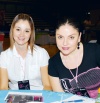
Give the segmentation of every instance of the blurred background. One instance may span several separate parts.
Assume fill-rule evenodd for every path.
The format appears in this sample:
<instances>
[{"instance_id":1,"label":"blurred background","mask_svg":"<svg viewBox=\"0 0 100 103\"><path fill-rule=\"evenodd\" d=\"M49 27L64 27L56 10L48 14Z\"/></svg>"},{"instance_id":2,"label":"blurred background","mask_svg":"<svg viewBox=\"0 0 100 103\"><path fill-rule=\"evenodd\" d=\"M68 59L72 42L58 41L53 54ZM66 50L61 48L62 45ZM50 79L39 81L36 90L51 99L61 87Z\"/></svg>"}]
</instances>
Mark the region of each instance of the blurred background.
<instances>
[{"instance_id":1,"label":"blurred background","mask_svg":"<svg viewBox=\"0 0 100 103\"><path fill-rule=\"evenodd\" d=\"M35 43L46 49L51 57L55 54L58 50L56 46L55 35L55 26L61 17L71 17L76 18L83 23L84 27L82 38L82 41L85 42L96 43L94 42L100 43L100 5L99 0L0 0L0 42L1 40L0 49L1 47L0 52L7 49L9 46L10 45L9 40L9 31L13 18L19 13L26 13L30 15L33 19L35 24L36 38Z\"/></svg>"}]
</instances>

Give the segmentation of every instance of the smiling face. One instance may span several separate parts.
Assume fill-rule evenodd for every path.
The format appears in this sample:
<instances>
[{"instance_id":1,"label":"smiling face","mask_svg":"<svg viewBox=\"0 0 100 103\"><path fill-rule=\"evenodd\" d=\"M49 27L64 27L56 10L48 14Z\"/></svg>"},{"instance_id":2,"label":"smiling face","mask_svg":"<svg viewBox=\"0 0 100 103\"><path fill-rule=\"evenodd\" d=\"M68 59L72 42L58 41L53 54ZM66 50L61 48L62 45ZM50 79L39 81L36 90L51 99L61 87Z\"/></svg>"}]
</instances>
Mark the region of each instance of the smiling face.
<instances>
[{"instance_id":1,"label":"smiling face","mask_svg":"<svg viewBox=\"0 0 100 103\"><path fill-rule=\"evenodd\" d=\"M15 45L19 45L22 46L26 45L27 47L28 43L28 42L30 38L31 32L31 28L28 21L26 20L19 20L15 25L13 31L13 36L15 43Z\"/></svg>"},{"instance_id":2,"label":"smiling face","mask_svg":"<svg viewBox=\"0 0 100 103\"><path fill-rule=\"evenodd\" d=\"M58 49L60 50L63 55L68 55L73 52L77 49L77 45L79 41L80 43L81 33L80 35L77 29L76 29L72 26L68 24L64 24L66 25L61 25L56 31L56 41Z\"/></svg>"}]
</instances>

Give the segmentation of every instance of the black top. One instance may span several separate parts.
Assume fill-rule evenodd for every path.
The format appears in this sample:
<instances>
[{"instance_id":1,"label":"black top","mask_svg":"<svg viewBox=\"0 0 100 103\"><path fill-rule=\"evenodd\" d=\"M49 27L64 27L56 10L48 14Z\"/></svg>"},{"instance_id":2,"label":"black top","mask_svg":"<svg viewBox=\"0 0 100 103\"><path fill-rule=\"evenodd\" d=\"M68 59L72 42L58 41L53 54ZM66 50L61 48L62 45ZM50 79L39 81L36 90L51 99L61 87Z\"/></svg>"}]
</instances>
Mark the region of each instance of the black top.
<instances>
[{"instance_id":1,"label":"black top","mask_svg":"<svg viewBox=\"0 0 100 103\"><path fill-rule=\"evenodd\" d=\"M78 85L80 88L84 87L88 89L89 90L97 90L98 87L100 87L100 69L97 67L100 67L100 45L99 45L95 43L89 43L87 44L83 44L83 58L81 63L79 67L78 68L78 75L77 79L78 81ZM49 60L49 68L48 72L50 76L57 77L59 77L61 84L64 90L64 91L68 91L68 89L77 88L76 82L69 70L69 69L64 66L61 59L60 54L60 52L59 52ZM76 75L76 68L72 69L71 68L72 73L73 73L75 77Z\"/></svg>"}]
</instances>

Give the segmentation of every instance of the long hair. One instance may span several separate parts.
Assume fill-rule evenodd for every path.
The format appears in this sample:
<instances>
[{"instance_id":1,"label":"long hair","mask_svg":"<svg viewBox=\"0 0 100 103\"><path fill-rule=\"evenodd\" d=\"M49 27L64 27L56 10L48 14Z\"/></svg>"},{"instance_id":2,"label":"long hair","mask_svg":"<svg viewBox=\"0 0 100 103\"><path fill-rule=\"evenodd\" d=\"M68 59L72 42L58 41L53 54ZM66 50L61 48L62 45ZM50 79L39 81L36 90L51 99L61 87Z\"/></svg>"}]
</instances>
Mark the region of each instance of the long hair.
<instances>
[{"instance_id":1,"label":"long hair","mask_svg":"<svg viewBox=\"0 0 100 103\"><path fill-rule=\"evenodd\" d=\"M14 36L13 31L13 30L15 26L16 23L20 20L27 20L28 21L31 28L31 33L30 38L28 42L29 46L30 46L31 52L33 52L33 48L35 40L35 29L33 20L28 14L20 13L22 14L18 14L13 20L12 25L11 23L10 34L10 49L12 49L15 41L14 42L13 34Z\"/></svg>"}]
</instances>

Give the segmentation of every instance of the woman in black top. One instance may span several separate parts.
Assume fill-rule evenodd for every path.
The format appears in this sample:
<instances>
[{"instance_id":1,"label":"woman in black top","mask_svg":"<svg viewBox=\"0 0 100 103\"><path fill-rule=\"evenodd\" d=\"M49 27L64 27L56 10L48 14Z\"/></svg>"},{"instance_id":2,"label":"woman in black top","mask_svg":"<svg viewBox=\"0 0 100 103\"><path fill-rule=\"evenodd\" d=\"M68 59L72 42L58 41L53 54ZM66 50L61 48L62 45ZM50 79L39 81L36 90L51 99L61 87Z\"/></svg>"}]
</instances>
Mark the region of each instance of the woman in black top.
<instances>
[{"instance_id":1,"label":"woman in black top","mask_svg":"<svg viewBox=\"0 0 100 103\"><path fill-rule=\"evenodd\" d=\"M85 88L90 97L95 98L96 98L97 94L97 90L100 86L100 49L100 45L96 44L97 43L91 44L93 43L83 44L81 41L81 36L82 32L80 26L80 24L72 19L67 19L64 21L59 23L58 27L56 29L56 41L59 52L49 60L49 72L48 70L50 80L53 90L53 91L60 92L69 92L76 93L75 90L75 89L80 88Z\"/></svg>"}]
</instances>

